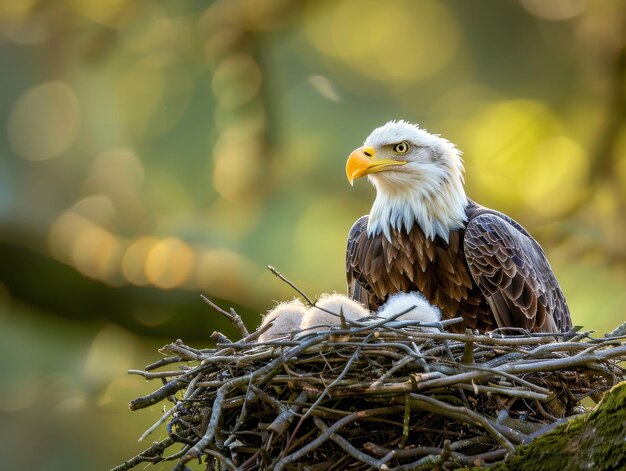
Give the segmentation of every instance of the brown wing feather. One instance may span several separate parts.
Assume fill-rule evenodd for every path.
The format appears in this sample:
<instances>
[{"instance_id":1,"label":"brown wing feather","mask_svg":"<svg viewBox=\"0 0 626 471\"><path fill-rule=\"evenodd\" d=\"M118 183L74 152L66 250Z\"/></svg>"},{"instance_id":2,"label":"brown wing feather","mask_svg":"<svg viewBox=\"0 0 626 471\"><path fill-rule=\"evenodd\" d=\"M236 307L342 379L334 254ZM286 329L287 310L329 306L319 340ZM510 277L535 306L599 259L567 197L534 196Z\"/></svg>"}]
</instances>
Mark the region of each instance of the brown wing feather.
<instances>
[{"instance_id":1,"label":"brown wing feather","mask_svg":"<svg viewBox=\"0 0 626 471\"><path fill-rule=\"evenodd\" d=\"M368 216L363 216L356 221L350 230L347 243L346 264L347 290L348 296L360 302L370 309L369 303L369 299L371 295L369 286L363 277L358 266L358 260L364 256L371 257L371 252L363 247L362 240L366 236Z\"/></svg>"},{"instance_id":2,"label":"brown wing feather","mask_svg":"<svg viewBox=\"0 0 626 471\"><path fill-rule=\"evenodd\" d=\"M556 332L571 329L571 320L566 301L550 266L539 244L515 221L495 211L488 211L471 218L466 229L464 241L465 255L472 277L485 296L500 327L521 327L531 331Z\"/></svg>"},{"instance_id":3,"label":"brown wing feather","mask_svg":"<svg viewBox=\"0 0 626 471\"><path fill-rule=\"evenodd\" d=\"M353 225L348 238L346 265L348 295L364 304L371 310L375 310L386 301L389 295L399 291L419 291L432 303L440 308L444 318L462 316L466 322L452 326L453 330L464 331L467 327L488 330L496 326L492 311L479 288L474 284L463 253L462 232L451 233L449 243L440 238L435 241L428 240L422 230L417 225L408 233L393 229L389 241L381 234L371 237L367 237L367 227L368 217L364 216Z\"/></svg>"}]
</instances>

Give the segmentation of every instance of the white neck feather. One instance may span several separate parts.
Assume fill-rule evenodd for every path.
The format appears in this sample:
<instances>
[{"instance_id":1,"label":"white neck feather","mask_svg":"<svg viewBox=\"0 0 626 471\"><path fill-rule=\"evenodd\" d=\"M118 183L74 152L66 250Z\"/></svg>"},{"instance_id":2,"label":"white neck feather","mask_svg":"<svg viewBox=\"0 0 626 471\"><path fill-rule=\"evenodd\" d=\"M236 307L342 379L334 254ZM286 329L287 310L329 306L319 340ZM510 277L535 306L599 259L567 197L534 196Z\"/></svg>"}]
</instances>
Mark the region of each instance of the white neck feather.
<instances>
[{"instance_id":1,"label":"white neck feather","mask_svg":"<svg viewBox=\"0 0 626 471\"><path fill-rule=\"evenodd\" d=\"M437 236L448 242L450 231L462 228L467 219L465 212L468 200L464 190L462 177L460 173L449 180L443 181L436 186L427 180L416 181L411 185L399 185L391 179L372 179L372 183L376 186L377 195L369 216L367 235L371 237L383 233L387 239L391 241L391 229L404 230L408 233L416 223L428 238L433 239Z\"/></svg>"},{"instance_id":2,"label":"white neck feather","mask_svg":"<svg viewBox=\"0 0 626 471\"><path fill-rule=\"evenodd\" d=\"M448 242L450 232L462 228L466 220L465 209L468 203L463 184L463 162L459 151L453 144L437 135L433 135L413 124L403 121L391 121L371 132L364 144L373 147L383 154L388 151L389 145L403 141L411 142L413 149L406 157L407 163L396 170L372 173L367 178L376 187L377 195L369 216L368 233L370 237L383 233L390 242L392 229L410 231L416 223L427 237L434 240L438 236Z\"/></svg>"}]
</instances>

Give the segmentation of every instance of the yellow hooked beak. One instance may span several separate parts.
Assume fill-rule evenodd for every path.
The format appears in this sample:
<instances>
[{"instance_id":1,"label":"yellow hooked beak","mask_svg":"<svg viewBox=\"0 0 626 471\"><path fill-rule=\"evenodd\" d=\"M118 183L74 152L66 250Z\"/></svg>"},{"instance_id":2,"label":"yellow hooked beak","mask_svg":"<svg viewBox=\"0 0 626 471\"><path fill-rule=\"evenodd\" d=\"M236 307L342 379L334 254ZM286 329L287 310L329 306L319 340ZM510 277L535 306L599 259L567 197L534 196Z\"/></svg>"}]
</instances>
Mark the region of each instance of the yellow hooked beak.
<instances>
[{"instance_id":1,"label":"yellow hooked beak","mask_svg":"<svg viewBox=\"0 0 626 471\"><path fill-rule=\"evenodd\" d=\"M391 166L398 166L406 164L408 162L391 159L376 159L374 147L364 146L354 150L348 158L346 165L346 170L347 178L350 184L353 185L353 180L372 173L382 172Z\"/></svg>"}]
</instances>

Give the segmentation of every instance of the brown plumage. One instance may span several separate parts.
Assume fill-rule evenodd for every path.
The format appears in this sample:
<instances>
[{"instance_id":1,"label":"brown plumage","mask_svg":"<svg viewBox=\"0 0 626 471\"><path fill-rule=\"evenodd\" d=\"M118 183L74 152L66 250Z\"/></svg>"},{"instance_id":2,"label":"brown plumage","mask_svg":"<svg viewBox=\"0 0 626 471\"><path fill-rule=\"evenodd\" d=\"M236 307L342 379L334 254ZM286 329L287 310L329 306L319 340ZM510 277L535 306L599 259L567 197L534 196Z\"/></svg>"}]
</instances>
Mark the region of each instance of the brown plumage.
<instances>
[{"instance_id":1,"label":"brown plumage","mask_svg":"<svg viewBox=\"0 0 626 471\"><path fill-rule=\"evenodd\" d=\"M520 224L502 213L482 207L466 197L462 185L462 162L456 148L445 140L403 122L392 122L372 132L365 145L351 154L347 166L348 180L368 175L377 189L377 198L370 216L363 216L355 223L349 233L346 262L348 294L374 311L396 292L420 291L427 301L441 309L443 318L462 316L465 322L453 327L458 331L470 328L486 331L499 327L517 327L537 332L562 332L571 328L570 314L563 294L541 247Z\"/></svg>"},{"instance_id":2,"label":"brown plumage","mask_svg":"<svg viewBox=\"0 0 626 471\"><path fill-rule=\"evenodd\" d=\"M484 208L470 201L466 209L468 221L464 228L450 232L449 243L437 236L434 241L426 238L418 224L408 233L404 230L392 230L390 242L382 234L372 237L367 236L368 215L361 217L352 227L348 240L346 266L349 295L374 310L384 303L392 293L419 290L428 301L441 309L445 318L460 316L465 319L464 325L458 325L456 330L463 331L466 327L487 331L497 327L514 326L542 332L559 332L571 328L569 311L562 292L539 244L516 222L502 213Z\"/></svg>"}]
</instances>

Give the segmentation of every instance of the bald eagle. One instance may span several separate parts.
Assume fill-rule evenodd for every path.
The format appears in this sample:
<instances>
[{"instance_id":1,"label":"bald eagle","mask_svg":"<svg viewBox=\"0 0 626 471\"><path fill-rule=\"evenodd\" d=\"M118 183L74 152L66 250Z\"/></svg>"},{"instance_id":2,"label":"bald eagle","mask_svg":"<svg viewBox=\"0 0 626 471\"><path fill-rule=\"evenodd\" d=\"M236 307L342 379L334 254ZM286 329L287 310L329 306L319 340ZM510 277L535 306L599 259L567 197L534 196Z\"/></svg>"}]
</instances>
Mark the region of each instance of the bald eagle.
<instances>
[{"instance_id":1,"label":"bald eagle","mask_svg":"<svg viewBox=\"0 0 626 471\"><path fill-rule=\"evenodd\" d=\"M571 320L566 300L541 247L521 225L503 213L483 207L468 198L464 190L463 165L459 150L449 141L404 121L391 121L371 133L362 146L353 151L347 159L346 170L349 182L367 175L377 192L370 214L359 218L349 232L346 263L348 295L374 311L395 293L417 291L422 293L428 302L441 309L444 318L461 316L465 322L455 327L460 331L469 328L487 331L497 328L515 327L534 332L562 332L571 329Z\"/></svg>"}]
</instances>

